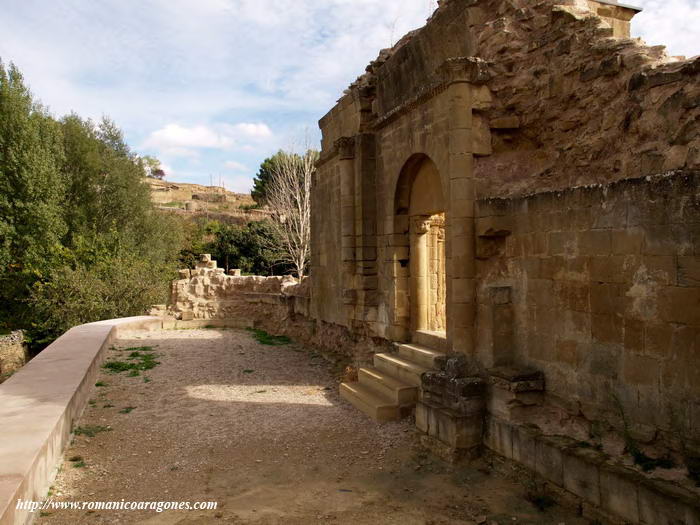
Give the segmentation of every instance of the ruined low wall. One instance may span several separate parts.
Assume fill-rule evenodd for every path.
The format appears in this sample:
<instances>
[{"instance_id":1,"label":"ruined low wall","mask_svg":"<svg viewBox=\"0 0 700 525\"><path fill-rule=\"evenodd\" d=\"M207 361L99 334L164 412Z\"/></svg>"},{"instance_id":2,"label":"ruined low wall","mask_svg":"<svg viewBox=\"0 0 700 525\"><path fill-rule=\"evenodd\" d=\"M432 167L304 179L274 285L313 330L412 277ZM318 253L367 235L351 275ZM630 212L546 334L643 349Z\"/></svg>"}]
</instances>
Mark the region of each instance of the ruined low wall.
<instances>
[{"instance_id":1,"label":"ruined low wall","mask_svg":"<svg viewBox=\"0 0 700 525\"><path fill-rule=\"evenodd\" d=\"M276 276L272 277L227 275L209 255L205 255L195 270L181 270L179 279L172 283L168 309L171 315L182 321L232 321L238 326L259 328L277 335L286 335L296 341L311 345L350 361L359 362L369 361L374 353L388 347L389 342L372 336L361 330L351 331L346 327L314 319L310 315L311 293L308 278L300 282L290 276Z\"/></svg>"},{"instance_id":2,"label":"ruined low wall","mask_svg":"<svg viewBox=\"0 0 700 525\"><path fill-rule=\"evenodd\" d=\"M24 336L22 331L15 331L11 333L0 337L0 384L13 373L20 369L27 362L27 350L24 344Z\"/></svg>"},{"instance_id":3,"label":"ruined low wall","mask_svg":"<svg viewBox=\"0 0 700 525\"><path fill-rule=\"evenodd\" d=\"M700 368L696 365L700 342L700 172L685 173L621 181L607 186L578 188L511 199L480 200L477 224L479 269L479 325L478 346L481 360L488 366L511 363L544 371L548 399L559 411L558 431L585 438L596 433L594 422L603 422L621 431L625 420L635 438L644 443L663 442L674 449L700 444Z\"/></svg>"}]
</instances>

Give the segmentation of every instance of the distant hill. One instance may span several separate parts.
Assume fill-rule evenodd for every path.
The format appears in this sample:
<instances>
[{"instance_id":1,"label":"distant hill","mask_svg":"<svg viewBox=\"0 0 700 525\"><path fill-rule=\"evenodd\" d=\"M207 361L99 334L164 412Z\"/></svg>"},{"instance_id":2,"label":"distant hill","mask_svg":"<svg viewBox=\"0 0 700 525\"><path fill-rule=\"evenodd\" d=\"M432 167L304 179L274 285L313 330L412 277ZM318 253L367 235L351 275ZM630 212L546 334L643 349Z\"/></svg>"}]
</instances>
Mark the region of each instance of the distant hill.
<instances>
[{"instance_id":1,"label":"distant hill","mask_svg":"<svg viewBox=\"0 0 700 525\"><path fill-rule=\"evenodd\" d=\"M261 220L269 216L269 211L262 209L249 209L256 205L250 194L230 192L219 186L206 186L194 184L164 181L147 177L146 181L151 190L151 199L159 209L187 216L204 216L224 222L246 223L250 221Z\"/></svg>"}]
</instances>

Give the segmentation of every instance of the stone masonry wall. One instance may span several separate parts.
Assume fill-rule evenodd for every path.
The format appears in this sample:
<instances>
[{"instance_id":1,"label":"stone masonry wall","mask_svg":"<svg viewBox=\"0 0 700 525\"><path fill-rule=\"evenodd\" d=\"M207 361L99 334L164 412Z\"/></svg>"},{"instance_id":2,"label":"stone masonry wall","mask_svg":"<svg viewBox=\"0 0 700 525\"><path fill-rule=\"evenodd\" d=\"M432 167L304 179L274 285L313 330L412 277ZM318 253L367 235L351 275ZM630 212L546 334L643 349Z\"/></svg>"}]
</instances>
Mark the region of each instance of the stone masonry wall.
<instances>
[{"instance_id":1,"label":"stone masonry wall","mask_svg":"<svg viewBox=\"0 0 700 525\"><path fill-rule=\"evenodd\" d=\"M668 444L681 436L700 445L700 242L700 172L622 181L609 185L538 194L522 198L478 201L477 250L479 277L478 352L485 367L507 364L528 366L544 372L547 395L566 417L581 418L583 435L589 432L591 421L605 421L621 428L621 409L636 435L648 442L663 438ZM511 320L512 331L504 331L497 315ZM577 432L562 425L560 433Z\"/></svg>"},{"instance_id":2,"label":"stone masonry wall","mask_svg":"<svg viewBox=\"0 0 700 525\"><path fill-rule=\"evenodd\" d=\"M0 383L11 374L23 366L27 360L27 351L24 342L23 332L17 331L0 337Z\"/></svg>"},{"instance_id":3,"label":"stone masonry wall","mask_svg":"<svg viewBox=\"0 0 700 525\"><path fill-rule=\"evenodd\" d=\"M241 276L239 270L231 270L231 276L226 274L209 255L204 255L195 270L181 269L179 279L172 282L168 313L181 321L234 321L237 325L263 329L273 334L290 336L295 341L311 345L352 361L367 361L374 352L386 347L387 343L360 331L351 332L345 327L312 318L309 312L310 299L309 278L299 282L291 276L279 277Z\"/></svg>"}]
</instances>

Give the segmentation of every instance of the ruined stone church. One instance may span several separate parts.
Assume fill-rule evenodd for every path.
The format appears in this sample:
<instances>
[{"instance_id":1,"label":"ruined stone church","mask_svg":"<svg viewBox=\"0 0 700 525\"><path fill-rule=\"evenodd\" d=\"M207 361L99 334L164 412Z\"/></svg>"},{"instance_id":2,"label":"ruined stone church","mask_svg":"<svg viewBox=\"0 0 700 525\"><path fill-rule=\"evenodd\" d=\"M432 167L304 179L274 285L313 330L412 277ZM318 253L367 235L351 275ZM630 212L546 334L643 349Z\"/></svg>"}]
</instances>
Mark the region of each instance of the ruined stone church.
<instances>
[{"instance_id":1,"label":"ruined stone church","mask_svg":"<svg viewBox=\"0 0 700 525\"><path fill-rule=\"evenodd\" d=\"M311 317L378 339L399 343L396 352L381 352L341 389L344 397L377 420L399 418L415 404L415 419L427 445L448 456L477 454L483 445L510 460L528 467L591 503L635 523L676 523L667 518L641 520L636 486L620 496L622 480L563 461L563 444L544 439L551 434L590 443L615 428L652 447L679 447L672 437L681 431L689 448L700 436L700 58L668 57L662 47L648 47L630 36L630 21L639 9L612 1L444 0L424 27L409 34L376 59L321 120L322 153L313 189L313 217Z\"/></svg>"},{"instance_id":2,"label":"ruined stone church","mask_svg":"<svg viewBox=\"0 0 700 525\"><path fill-rule=\"evenodd\" d=\"M341 396L377 421L385 421L413 415L425 446L452 462L488 453L494 462L528 471L576 502L584 515L607 520L653 524L700 522L700 348L700 58L669 57L662 46L650 47L630 36L630 21L640 9L608 0L443 0L426 24L380 54L321 120L322 150L312 188L312 248L310 277L300 284L287 280L225 276L208 260L173 285L174 312L197 319L244 318L353 357L359 370L341 385ZM669 481L654 470L664 457L688 474L681 480Z\"/></svg>"}]
</instances>

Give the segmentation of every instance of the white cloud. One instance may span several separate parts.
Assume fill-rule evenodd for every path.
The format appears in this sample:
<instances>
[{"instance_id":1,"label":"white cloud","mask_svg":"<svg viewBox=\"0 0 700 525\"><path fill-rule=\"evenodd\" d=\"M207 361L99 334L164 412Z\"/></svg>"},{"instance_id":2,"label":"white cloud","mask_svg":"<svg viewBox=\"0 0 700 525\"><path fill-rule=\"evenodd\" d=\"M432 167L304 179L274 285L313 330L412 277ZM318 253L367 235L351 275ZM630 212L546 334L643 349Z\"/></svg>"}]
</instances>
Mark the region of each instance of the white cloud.
<instances>
[{"instance_id":1,"label":"white cloud","mask_svg":"<svg viewBox=\"0 0 700 525\"><path fill-rule=\"evenodd\" d=\"M236 161L231 160L224 163L224 167L232 171L243 172L247 172L250 170L245 165L241 163Z\"/></svg>"},{"instance_id":2,"label":"white cloud","mask_svg":"<svg viewBox=\"0 0 700 525\"><path fill-rule=\"evenodd\" d=\"M640 36L650 45L666 45L668 53L672 55L683 55L690 57L700 54L700 0L638 0L632 4L637 4L644 9L632 20L632 30L633 36Z\"/></svg>"},{"instance_id":3,"label":"white cloud","mask_svg":"<svg viewBox=\"0 0 700 525\"><path fill-rule=\"evenodd\" d=\"M272 132L266 124L258 123L240 123L233 126L233 130L240 133L242 135L257 139L260 138L264 139L268 138L272 136Z\"/></svg>"},{"instance_id":4,"label":"white cloud","mask_svg":"<svg viewBox=\"0 0 700 525\"><path fill-rule=\"evenodd\" d=\"M150 0L137 5L119 0L85 1L0 0L0 56L5 61L15 61L38 97L60 115L73 110L86 117L99 118L106 113L125 129L128 140L170 163L179 177L215 173L232 155L244 165L255 166L281 146L298 137L300 128L317 129L315 122L333 106L345 87L364 71L366 64L408 31L424 24L436 0L166 0ZM670 54L694 55L700 53L700 0L628 0L645 8L633 21L633 36L642 36L649 44L666 44ZM234 184L241 188L243 178Z\"/></svg>"},{"instance_id":5,"label":"white cloud","mask_svg":"<svg viewBox=\"0 0 700 525\"><path fill-rule=\"evenodd\" d=\"M240 123L235 125L223 124L184 126L177 124L169 124L151 133L143 143L142 148L156 150L164 154L177 157L198 155L196 150L204 149L225 150L231 150L237 147L241 139L248 140L263 141L273 137L273 133L265 123Z\"/></svg>"}]
</instances>

